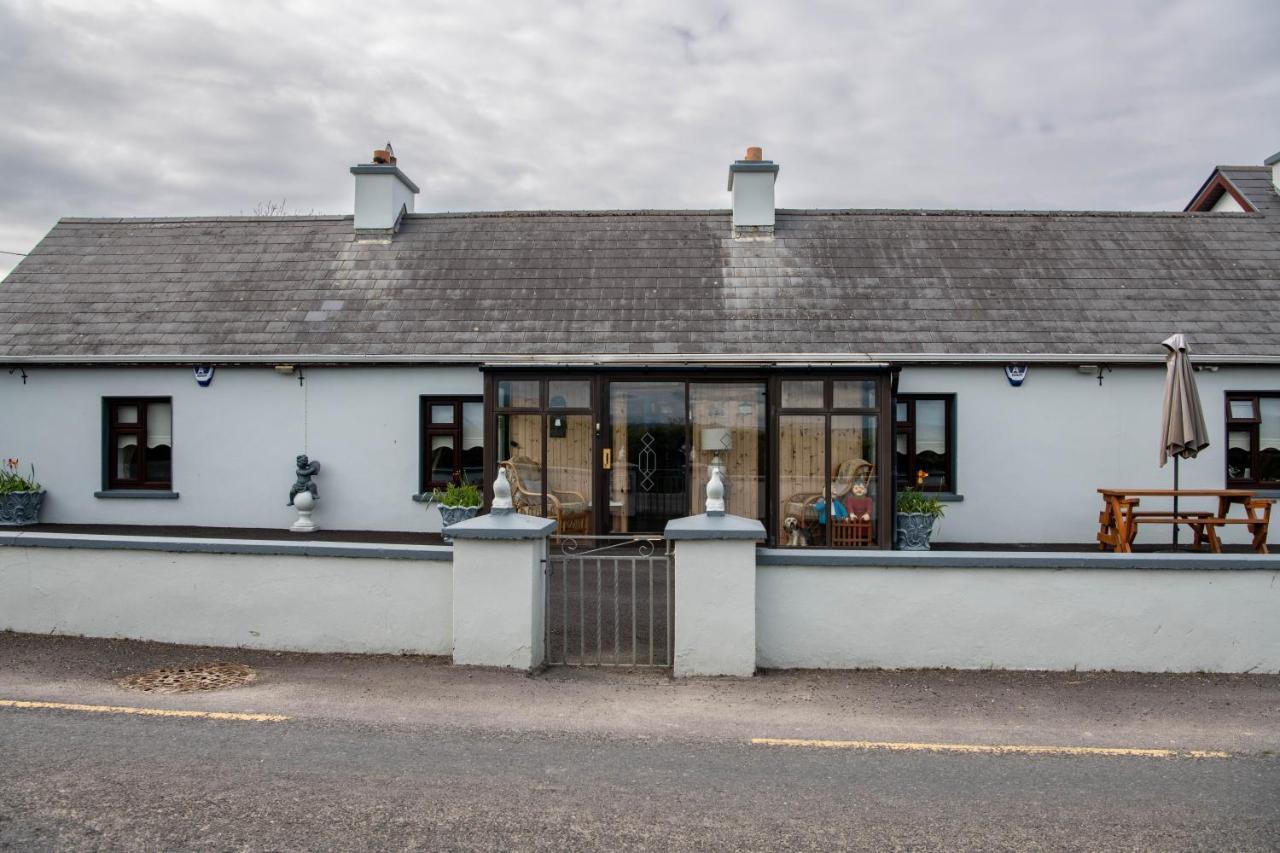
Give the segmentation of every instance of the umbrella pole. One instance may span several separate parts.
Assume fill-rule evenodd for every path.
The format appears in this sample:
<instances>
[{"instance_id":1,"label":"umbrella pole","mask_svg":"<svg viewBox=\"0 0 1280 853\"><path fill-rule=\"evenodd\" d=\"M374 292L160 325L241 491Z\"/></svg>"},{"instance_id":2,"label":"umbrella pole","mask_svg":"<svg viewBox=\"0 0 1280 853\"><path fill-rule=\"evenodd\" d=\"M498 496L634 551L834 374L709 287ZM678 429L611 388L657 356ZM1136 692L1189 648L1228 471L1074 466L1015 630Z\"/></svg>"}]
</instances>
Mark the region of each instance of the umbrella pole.
<instances>
[{"instance_id":1,"label":"umbrella pole","mask_svg":"<svg viewBox=\"0 0 1280 853\"><path fill-rule=\"evenodd\" d=\"M1175 517L1178 515L1178 497L1176 493L1179 488L1179 465L1180 457L1175 455L1174 460L1174 488L1175 494L1173 498L1173 513ZM1176 522L1172 525L1172 544L1175 550L1178 545L1178 525Z\"/></svg>"}]
</instances>

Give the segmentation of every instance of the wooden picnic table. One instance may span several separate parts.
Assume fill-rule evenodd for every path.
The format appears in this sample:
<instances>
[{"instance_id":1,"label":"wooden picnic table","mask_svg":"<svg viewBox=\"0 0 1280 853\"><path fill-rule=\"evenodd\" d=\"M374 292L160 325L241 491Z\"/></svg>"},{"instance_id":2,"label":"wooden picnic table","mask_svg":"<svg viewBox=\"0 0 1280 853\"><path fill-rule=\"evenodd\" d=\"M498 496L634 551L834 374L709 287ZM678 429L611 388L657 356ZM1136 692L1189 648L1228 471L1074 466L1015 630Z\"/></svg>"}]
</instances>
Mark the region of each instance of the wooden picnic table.
<instances>
[{"instance_id":1,"label":"wooden picnic table","mask_svg":"<svg viewBox=\"0 0 1280 853\"><path fill-rule=\"evenodd\" d=\"M1187 524L1194 533L1193 546L1198 550L1206 540L1214 553L1221 553L1221 544L1216 528L1228 525L1245 525L1252 536L1252 544L1256 553L1269 554L1266 542L1273 499L1257 498L1255 491L1240 489L1101 489L1097 490L1103 497L1104 507L1099 516L1100 528L1097 538L1101 549L1112 548L1121 553L1130 553L1139 527L1145 524ZM1142 497L1217 498L1217 512L1202 511L1138 510ZM1244 508L1244 517L1227 517L1233 504L1241 504Z\"/></svg>"}]
</instances>

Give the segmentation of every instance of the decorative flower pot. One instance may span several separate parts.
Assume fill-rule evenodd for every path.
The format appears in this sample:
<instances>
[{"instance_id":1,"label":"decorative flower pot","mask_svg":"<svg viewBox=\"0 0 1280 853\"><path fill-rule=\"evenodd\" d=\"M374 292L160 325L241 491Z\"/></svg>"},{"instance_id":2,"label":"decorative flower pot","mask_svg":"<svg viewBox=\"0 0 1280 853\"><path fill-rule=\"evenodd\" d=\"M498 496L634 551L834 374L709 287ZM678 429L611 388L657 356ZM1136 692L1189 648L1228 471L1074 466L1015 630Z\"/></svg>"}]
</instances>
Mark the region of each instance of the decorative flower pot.
<instances>
[{"instance_id":1,"label":"decorative flower pot","mask_svg":"<svg viewBox=\"0 0 1280 853\"><path fill-rule=\"evenodd\" d=\"M480 506L448 506L441 504L436 504L442 519L443 529L450 525L473 518L478 514ZM452 539L442 528L442 536L445 542L452 543Z\"/></svg>"},{"instance_id":2,"label":"decorative flower pot","mask_svg":"<svg viewBox=\"0 0 1280 853\"><path fill-rule=\"evenodd\" d=\"M898 550L912 551L917 550L930 550L930 538L936 517L928 513L904 513L898 512L896 516L896 538L895 543Z\"/></svg>"},{"instance_id":3,"label":"decorative flower pot","mask_svg":"<svg viewBox=\"0 0 1280 853\"><path fill-rule=\"evenodd\" d=\"M46 494L44 490L35 491L15 492L0 495L0 526L24 526L38 523L40 511Z\"/></svg>"}]
</instances>

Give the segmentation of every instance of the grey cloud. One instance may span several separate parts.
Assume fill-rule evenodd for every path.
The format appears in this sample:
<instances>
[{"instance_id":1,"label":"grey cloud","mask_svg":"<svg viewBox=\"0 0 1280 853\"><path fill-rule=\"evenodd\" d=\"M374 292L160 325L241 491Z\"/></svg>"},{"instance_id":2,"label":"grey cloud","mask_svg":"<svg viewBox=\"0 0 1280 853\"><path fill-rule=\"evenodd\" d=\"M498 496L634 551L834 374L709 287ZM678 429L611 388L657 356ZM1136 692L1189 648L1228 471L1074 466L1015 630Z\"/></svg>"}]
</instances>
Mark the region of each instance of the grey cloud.
<instances>
[{"instance_id":1,"label":"grey cloud","mask_svg":"<svg viewBox=\"0 0 1280 853\"><path fill-rule=\"evenodd\" d=\"M62 215L173 215L248 212L264 200L288 198L291 209L337 213L350 210L350 165L390 138L406 170L424 188L421 209L723 207L725 165L752 143L783 164L778 203L796 207L1179 208L1217 162L1256 163L1280 147L1280 59L1271 42L1280 28L1280 6L1271 0L1242 0L1223 6L1198 2L1103 3L969 2L904 3L627 2L351 3L54 0L0 0L0 249L25 251Z\"/></svg>"}]
</instances>

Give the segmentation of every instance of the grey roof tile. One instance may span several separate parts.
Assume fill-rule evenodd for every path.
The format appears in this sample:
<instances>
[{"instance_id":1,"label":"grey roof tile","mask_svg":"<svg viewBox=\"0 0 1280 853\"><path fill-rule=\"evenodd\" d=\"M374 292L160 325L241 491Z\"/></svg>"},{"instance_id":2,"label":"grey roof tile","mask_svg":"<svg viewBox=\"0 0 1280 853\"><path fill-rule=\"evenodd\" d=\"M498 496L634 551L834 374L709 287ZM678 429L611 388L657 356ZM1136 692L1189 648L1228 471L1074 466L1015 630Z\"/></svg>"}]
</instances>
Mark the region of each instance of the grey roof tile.
<instances>
[{"instance_id":1,"label":"grey roof tile","mask_svg":"<svg viewBox=\"0 0 1280 853\"><path fill-rule=\"evenodd\" d=\"M1158 341L1175 330L1189 334L1201 355L1280 355L1280 195L1264 215L866 211L780 211L773 242L734 241L726 211L410 215L391 244L355 243L350 218L63 219L0 286L0 356L134 355L149 356L435 355L752 354L946 353L1159 354ZM1266 189L1252 172L1231 177L1251 199Z\"/></svg>"}]
</instances>

